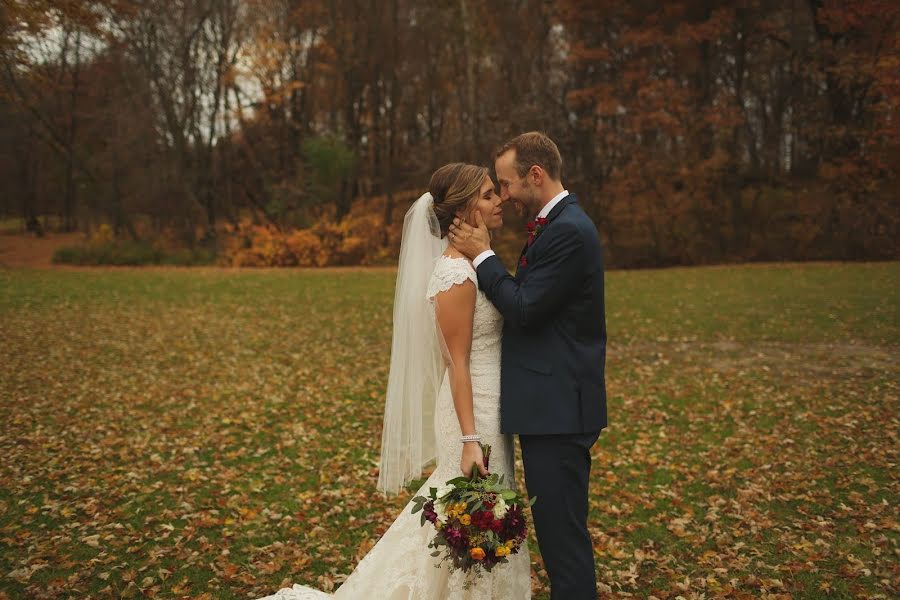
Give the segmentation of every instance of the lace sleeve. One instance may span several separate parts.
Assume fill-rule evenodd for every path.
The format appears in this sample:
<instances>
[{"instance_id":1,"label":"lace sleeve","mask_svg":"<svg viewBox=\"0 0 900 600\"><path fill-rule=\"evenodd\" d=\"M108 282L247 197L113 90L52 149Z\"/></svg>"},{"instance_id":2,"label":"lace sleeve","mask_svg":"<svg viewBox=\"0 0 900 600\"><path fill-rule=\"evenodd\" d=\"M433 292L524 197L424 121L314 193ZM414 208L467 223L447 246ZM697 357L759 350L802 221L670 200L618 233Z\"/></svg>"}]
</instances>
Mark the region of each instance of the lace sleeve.
<instances>
[{"instance_id":1,"label":"lace sleeve","mask_svg":"<svg viewBox=\"0 0 900 600\"><path fill-rule=\"evenodd\" d=\"M471 280L477 286L478 285L476 272L469 261L463 258L453 258L442 255L436 261L427 290L426 298L431 302L436 295L449 289L453 286L463 283L467 280Z\"/></svg>"}]
</instances>

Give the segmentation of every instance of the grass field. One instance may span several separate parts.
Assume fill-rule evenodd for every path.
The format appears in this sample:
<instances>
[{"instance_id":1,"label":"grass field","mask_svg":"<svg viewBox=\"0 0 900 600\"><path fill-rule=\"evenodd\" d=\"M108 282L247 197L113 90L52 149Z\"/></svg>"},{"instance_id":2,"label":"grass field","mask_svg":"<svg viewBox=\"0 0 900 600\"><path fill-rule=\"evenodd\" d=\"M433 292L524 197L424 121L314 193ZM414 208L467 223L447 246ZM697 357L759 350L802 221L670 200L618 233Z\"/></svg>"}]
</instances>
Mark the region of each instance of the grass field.
<instances>
[{"instance_id":1,"label":"grass field","mask_svg":"<svg viewBox=\"0 0 900 600\"><path fill-rule=\"evenodd\" d=\"M253 599L294 581L325 587L336 585L383 532L411 494L385 500L375 491L384 389L387 377L394 275L389 271L233 271L210 269L0 270L0 598L135 597ZM898 500L900 264L779 265L617 272L607 274L609 428L594 448L590 519L602 597L856 598L900 596ZM537 551L533 552L535 598L548 599L545 572Z\"/></svg>"}]
</instances>

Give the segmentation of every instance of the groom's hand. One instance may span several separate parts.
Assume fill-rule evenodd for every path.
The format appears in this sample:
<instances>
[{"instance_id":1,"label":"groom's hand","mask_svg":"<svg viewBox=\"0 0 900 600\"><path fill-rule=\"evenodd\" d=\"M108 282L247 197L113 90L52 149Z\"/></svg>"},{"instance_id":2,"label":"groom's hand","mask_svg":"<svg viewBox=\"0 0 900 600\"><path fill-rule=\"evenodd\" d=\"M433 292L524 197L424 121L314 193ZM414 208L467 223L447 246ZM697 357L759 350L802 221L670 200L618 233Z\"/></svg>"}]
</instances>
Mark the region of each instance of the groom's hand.
<instances>
[{"instance_id":1,"label":"groom's hand","mask_svg":"<svg viewBox=\"0 0 900 600\"><path fill-rule=\"evenodd\" d=\"M458 217L454 219L453 223L449 226L449 237L451 242L455 248L470 259L473 259L483 252L491 249L490 246L490 234L485 224L480 211L476 210L475 215L476 226L474 228Z\"/></svg>"}]
</instances>

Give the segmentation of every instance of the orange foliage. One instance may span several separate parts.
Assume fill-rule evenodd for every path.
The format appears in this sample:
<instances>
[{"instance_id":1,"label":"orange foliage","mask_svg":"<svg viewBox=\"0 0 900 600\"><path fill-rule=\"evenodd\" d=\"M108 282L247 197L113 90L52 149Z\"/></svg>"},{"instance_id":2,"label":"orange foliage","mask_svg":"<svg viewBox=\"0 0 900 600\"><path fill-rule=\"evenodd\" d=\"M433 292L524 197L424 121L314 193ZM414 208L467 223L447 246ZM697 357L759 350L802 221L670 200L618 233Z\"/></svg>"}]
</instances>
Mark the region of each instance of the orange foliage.
<instances>
[{"instance_id":1,"label":"orange foliage","mask_svg":"<svg viewBox=\"0 0 900 600\"><path fill-rule=\"evenodd\" d=\"M339 223L320 222L307 229L280 231L272 225L258 225L246 220L226 231L221 256L227 265L239 267L271 267L290 266L313 267L378 264L388 262L396 256L402 226L394 225L385 229L382 216L383 211L371 211L367 202L357 202L348 216Z\"/></svg>"}]
</instances>

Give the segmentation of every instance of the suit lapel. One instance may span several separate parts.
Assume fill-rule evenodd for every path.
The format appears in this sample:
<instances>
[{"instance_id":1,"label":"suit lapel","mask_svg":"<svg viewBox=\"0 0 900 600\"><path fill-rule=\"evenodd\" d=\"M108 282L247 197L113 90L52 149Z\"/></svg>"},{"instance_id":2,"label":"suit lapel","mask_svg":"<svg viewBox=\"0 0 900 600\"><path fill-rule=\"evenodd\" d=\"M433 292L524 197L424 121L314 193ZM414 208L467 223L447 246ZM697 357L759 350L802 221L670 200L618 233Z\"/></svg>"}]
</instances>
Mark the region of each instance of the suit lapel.
<instances>
[{"instance_id":1,"label":"suit lapel","mask_svg":"<svg viewBox=\"0 0 900 600\"><path fill-rule=\"evenodd\" d=\"M577 197L573 194L569 194L557 203L547 216L548 220L548 224L554 220L562 211L565 207L573 203L577 203Z\"/></svg>"},{"instance_id":2,"label":"suit lapel","mask_svg":"<svg viewBox=\"0 0 900 600\"><path fill-rule=\"evenodd\" d=\"M577 197L573 194L569 194L557 203L547 216L548 222L547 226L563 211L566 206L577 203ZM527 238L520 254L519 261L516 268L515 277L518 278L520 274L527 266L524 267L520 266L523 257L525 257L532 246L528 246Z\"/></svg>"},{"instance_id":3,"label":"suit lapel","mask_svg":"<svg viewBox=\"0 0 900 600\"><path fill-rule=\"evenodd\" d=\"M526 240L526 242L523 246L522 250L521 250L519 258L521 262L521 259L527 252L529 248L529 247Z\"/></svg>"}]
</instances>

